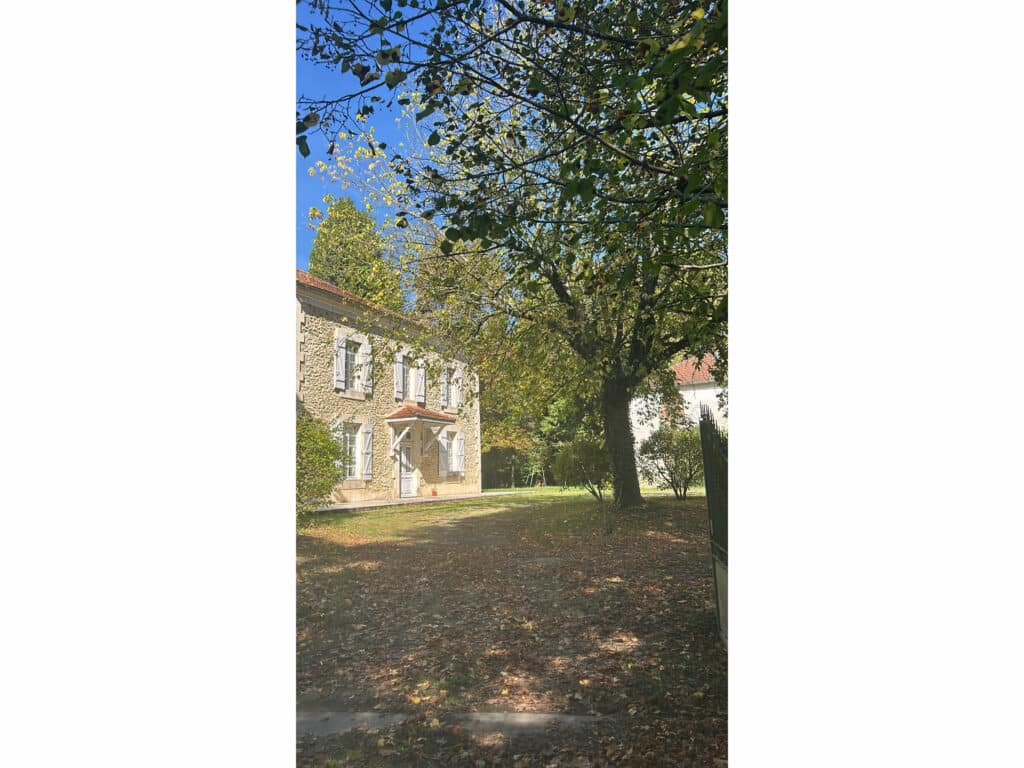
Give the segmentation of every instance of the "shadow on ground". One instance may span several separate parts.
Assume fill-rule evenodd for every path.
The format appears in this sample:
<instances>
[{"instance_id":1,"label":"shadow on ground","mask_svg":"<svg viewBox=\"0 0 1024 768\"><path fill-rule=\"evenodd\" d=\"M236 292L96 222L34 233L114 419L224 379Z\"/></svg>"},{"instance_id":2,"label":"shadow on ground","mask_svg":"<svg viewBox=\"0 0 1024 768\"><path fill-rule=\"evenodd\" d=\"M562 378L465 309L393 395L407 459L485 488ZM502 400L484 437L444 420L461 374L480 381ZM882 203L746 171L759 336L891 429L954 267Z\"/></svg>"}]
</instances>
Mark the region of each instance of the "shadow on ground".
<instances>
[{"instance_id":1,"label":"shadow on ground","mask_svg":"<svg viewBox=\"0 0 1024 768\"><path fill-rule=\"evenodd\" d=\"M645 511L616 516L612 534L605 533L603 514L595 502L506 497L380 515L384 510L337 514L298 534L301 580L297 588L298 696L300 710L408 713L408 721L375 734L356 732L332 739L299 739L300 763L326 758L353 765L413 764L427 760L479 760L514 765L517 758L528 765L563 748L582 764L709 765L725 757L726 655L716 637L704 500L653 499ZM593 733L554 734L542 744L509 744L507 739L466 732L455 716L467 712L525 712L607 716Z\"/></svg>"}]
</instances>

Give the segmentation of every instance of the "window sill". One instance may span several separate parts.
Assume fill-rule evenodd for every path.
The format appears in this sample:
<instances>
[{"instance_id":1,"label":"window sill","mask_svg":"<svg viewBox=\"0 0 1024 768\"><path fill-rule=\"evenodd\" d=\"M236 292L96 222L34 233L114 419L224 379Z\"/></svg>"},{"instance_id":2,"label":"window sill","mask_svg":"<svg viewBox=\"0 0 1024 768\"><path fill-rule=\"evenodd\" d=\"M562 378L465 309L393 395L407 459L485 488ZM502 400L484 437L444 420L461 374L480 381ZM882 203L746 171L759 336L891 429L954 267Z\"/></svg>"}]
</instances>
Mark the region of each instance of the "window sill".
<instances>
[{"instance_id":1,"label":"window sill","mask_svg":"<svg viewBox=\"0 0 1024 768\"><path fill-rule=\"evenodd\" d=\"M342 397L348 399L362 401L367 399L367 395L365 391L357 389L335 389L336 393Z\"/></svg>"}]
</instances>

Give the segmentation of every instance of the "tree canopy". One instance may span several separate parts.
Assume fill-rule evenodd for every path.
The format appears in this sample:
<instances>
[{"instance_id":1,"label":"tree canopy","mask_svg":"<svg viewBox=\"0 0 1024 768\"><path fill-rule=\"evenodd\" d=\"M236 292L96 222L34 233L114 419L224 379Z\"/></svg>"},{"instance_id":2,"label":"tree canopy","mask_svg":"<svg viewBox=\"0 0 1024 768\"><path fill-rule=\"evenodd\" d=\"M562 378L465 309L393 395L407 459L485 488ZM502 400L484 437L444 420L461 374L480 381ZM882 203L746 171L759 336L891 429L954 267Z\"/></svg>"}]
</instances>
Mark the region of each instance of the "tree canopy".
<instances>
[{"instance_id":1,"label":"tree canopy","mask_svg":"<svg viewBox=\"0 0 1024 768\"><path fill-rule=\"evenodd\" d=\"M300 26L300 52L340 71L336 95L301 102L300 141L309 129L360 131L379 107L398 103L427 134L422 146L397 149L368 138L371 151L388 152L388 169L402 181L396 222L433 224L434 242L418 262L433 295L429 309L448 340L472 345L490 337L514 345L533 337L563 353L564 367L556 382L594 392L612 470L615 502L623 507L641 503L628 410L636 389L680 353L724 352L727 305L727 183L726 3L679 0L607 0L590 3L495 0L340 2L329 5L315 0L308 3L314 22Z\"/></svg>"},{"instance_id":2,"label":"tree canopy","mask_svg":"<svg viewBox=\"0 0 1024 768\"><path fill-rule=\"evenodd\" d=\"M324 200L329 204L325 215L315 208L310 211L310 219L317 223L317 231L309 261L309 273L369 300L398 311L404 307L404 301L400 273L396 265L385 257L384 244L370 215L357 209L353 200L347 197L335 198L329 196Z\"/></svg>"}]
</instances>

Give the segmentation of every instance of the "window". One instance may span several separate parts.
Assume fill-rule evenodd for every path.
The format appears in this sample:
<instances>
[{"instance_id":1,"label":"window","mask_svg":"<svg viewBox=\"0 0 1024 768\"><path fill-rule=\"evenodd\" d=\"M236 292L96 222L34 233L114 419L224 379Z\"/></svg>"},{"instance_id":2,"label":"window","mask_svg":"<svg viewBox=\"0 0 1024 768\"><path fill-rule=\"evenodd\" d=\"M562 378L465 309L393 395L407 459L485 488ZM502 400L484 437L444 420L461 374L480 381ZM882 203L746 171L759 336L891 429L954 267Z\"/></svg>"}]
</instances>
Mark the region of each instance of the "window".
<instances>
[{"instance_id":1,"label":"window","mask_svg":"<svg viewBox=\"0 0 1024 768\"><path fill-rule=\"evenodd\" d=\"M349 393L361 390L367 394L372 393L372 348L368 341L362 342L353 338L348 339L337 337L334 344L334 388Z\"/></svg>"},{"instance_id":2,"label":"window","mask_svg":"<svg viewBox=\"0 0 1024 768\"><path fill-rule=\"evenodd\" d=\"M462 376L460 371L456 368L445 368L442 372L441 392L442 406L448 408L452 408L461 407L463 403L462 390Z\"/></svg>"},{"instance_id":3,"label":"window","mask_svg":"<svg viewBox=\"0 0 1024 768\"><path fill-rule=\"evenodd\" d=\"M343 479L357 479L359 444L359 438L360 424L344 423L335 430L335 438L344 449L345 455L342 460L338 462L338 466L343 469Z\"/></svg>"},{"instance_id":4,"label":"window","mask_svg":"<svg viewBox=\"0 0 1024 768\"><path fill-rule=\"evenodd\" d=\"M438 440L439 470L440 477L446 477L450 474L460 474L465 472L465 451L464 434L446 431L442 433Z\"/></svg>"},{"instance_id":5,"label":"window","mask_svg":"<svg viewBox=\"0 0 1024 768\"><path fill-rule=\"evenodd\" d=\"M344 353L346 358L345 365L346 376L345 385L345 389L349 390L358 388L358 374L359 370L357 367L359 344L353 341L349 341L345 343Z\"/></svg>"}]
</instances>

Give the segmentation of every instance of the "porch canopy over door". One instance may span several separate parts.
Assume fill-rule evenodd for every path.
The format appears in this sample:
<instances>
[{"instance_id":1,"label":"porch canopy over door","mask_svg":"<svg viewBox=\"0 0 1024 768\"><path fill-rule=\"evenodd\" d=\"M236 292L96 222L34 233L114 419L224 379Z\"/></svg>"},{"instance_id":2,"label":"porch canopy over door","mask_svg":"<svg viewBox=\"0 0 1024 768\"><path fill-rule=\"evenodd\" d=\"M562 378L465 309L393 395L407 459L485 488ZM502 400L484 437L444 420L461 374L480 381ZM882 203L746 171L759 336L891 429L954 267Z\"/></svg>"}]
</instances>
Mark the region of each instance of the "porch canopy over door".
<instances>
[{"instance_id":1,"label":"porch canopy over door","mask_svg":"<svg viewBox=\"0 0 1024 768\"><path fill-rule=\"evenodd\" d=\"M397 455L400 443L405 439L410 436L414 428L419 425L428 430L429 435L425 440L421 440L420 456L424 455L437 439L443 429L454 424L456 420L453 416L412 405L406 405L385 416L385 421L389 426L392 433L390 451L391 455Z\"/></svg>"}]
</instances>

